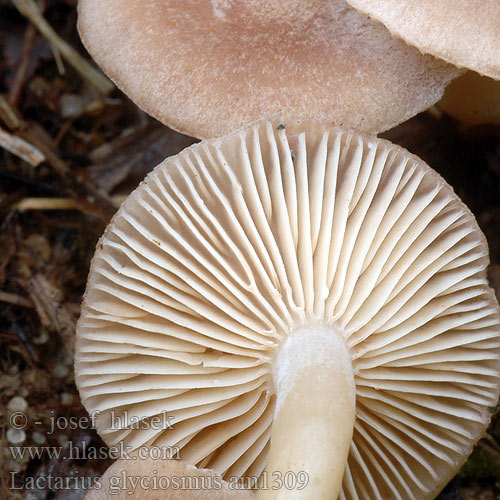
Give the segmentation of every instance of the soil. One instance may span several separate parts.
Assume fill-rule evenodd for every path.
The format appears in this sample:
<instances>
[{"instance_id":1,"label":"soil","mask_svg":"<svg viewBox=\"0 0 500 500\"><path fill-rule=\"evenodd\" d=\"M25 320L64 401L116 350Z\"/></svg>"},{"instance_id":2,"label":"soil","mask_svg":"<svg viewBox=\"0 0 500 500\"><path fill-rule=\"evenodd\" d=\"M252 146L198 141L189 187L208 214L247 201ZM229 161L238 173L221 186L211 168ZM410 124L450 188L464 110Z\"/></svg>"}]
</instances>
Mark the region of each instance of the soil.
<instances>
[{"instance_id":1,"label":"soil","mask_svg":"<svg viewBox=\"0 0 500 500\"><path fill-rule=\"evenodd\" d=\"M88 453L90 449L98 450L106 448L93 429L71 424L86 417L73 381L74 329L93 251L98 239L118 204L158 162L196 141L168 129L143 113L117 89L105 96L94 89L27 20L10 1L0 0L0 130L5 132L16 154L0 148L0 498L77 500L83 498L85 483L77 478L98 477L111 462ZM499 293L500 287L500 126L482 126L466 130L434 108L382 135L416 153L440 173L473 211L489 242L491 255L490 281ZM439 500L500 499L500 412L497 406L486 436L481 440L465 466L440 495ZM46 0L38 3L46 19L60 37L90 62L76 31L76 0ZM42 449L40 457L14 456L12 445ZM72 458L51 457L48 450L65 450L72 449ZM16 411L26 419L13 430L11 417ZM46 481L49 476L67 479L67 488Z\"/></svg>"}]
</instances>

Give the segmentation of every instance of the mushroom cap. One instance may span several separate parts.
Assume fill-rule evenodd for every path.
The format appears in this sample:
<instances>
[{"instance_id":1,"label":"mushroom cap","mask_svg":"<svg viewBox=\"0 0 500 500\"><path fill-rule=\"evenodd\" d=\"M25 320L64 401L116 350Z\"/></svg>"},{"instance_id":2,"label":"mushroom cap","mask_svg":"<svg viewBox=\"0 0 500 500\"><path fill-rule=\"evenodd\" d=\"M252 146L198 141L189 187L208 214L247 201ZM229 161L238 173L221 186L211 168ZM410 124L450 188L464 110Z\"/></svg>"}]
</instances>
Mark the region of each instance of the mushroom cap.
<instances>
[{"instance_id":1,"label":"mushroom cap","mask_svg":"<svg viewBox=\"0 0 500 500\"><path fill-rule=\"evenodd\" d=\"M431 54L459 67L464 67L495 79L500 79L500 3L496 0L346 0L355 8L384 24L391 33L427 54Z\"/></svg>"},{"instance_id":2,"label":"mushroom cap","mask_svg":"<svg viewBox=\"0 0 500 500\"><path fill-rule=\"evenodd\" d=\"M342 0L287 0L270 2L241 0L150 0L146 2L127 0L80 0L78 25L83 42L92 56L110 77L144 110L172 128L195 137L203 138L219 136L263 117L291 113L322 118L335 124L374 133L391 128L439 101L446 85L460 73L457 69L394 39L384 27L371 22Z\"/></svg>"},{"instance_id":3,"label":"mushroom cap","mask_svg":"<svg viewBox=\"0 0 500 500\"><path fill-rule=\"evenodd\" d=\"M451 116L458 120L464 126L472 126L484 124L500 124L500 81L484 76L472 71L469 71L456 79L448 85L442 98L437 104L437 106Z\"/></svg>"},{"instance_id":4,"label":"mushroom cap","mask_svg":"<svg viewBox=\"0 0 500 500\"><path fill-rule=\"evenodd\" d=\"M265 466L276 402L273 364L280 346L295 330L318 324L341 333L351 358L356 389L356 418L341 499L432 499L456 472L487 425L499 395L500 365L500 321L498 304L486 280L487 244L472 215L441 177L415 156L389 142L313 121L295 120L257 123L227 136L198 143L160 164L122 205L99 242L92 264L77 331L76 382L86 409L97 414L97 431L110 446L122 441L128 446L179 447L183 461L214 470L225 478L259 475ZM175 429L148 425L166 410ZM145 425L140 430L122 422L135 417Z\"/></svg>"}]
</instances>

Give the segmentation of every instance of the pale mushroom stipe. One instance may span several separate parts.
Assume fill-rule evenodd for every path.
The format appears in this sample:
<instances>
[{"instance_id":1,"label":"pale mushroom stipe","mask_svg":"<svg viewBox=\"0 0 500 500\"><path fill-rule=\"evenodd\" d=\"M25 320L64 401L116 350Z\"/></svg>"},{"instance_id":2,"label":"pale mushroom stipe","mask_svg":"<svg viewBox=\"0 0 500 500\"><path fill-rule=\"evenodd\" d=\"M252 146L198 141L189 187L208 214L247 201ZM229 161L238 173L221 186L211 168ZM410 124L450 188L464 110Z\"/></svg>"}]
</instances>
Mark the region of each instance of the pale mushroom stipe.
<instances>
[{"instance_id":1,"label":"pale mushroom stipe","mask_svg":"<svg viewBox=\"0 0 500 500\"><path fill-rule=\"evenodd\" d=\"M461 71L396 39L381 25L360 14L343 0L158 0L79 0L79 31L88 52L121 89L141 108L165 124L179 131L198 138L219 136L261 118L280 114L312 116L338 125L373 133L389 129L431 106L441 98L445 87Z\"/></svg>"},{"instance_id":2,"label":"pale mushroom stipe","mask_svg":"<svg viewBox=\"0 0 500 500\"><path fill-rule=\"evenodd\" d=\"M142 500L165 500L169 499L182 500L255 500L253 493L249 491L232 488L213 470L199 469L182 461L140 458L130 458L117 460L113 465L109 467L99 481L99 488L94 488L87 493L84 500L103 500L111 498L115 500L128 500L136 498ZM147 458L147 452L143 455ZM127 477L132 479L127 481Z\"/></svg>"},{"instance_id":3,"label":"pale mushroom stipe","mask_svg":"<svg viewBox=\"0 0 500 500\"><path fill-rule=\"evenodd\" d=\"M184 462L217 472L224 480L275 472L306 472L310 481L303 490L255 490L253 498L288 498L364 500L432 500L458 470L487 425L499 395L500 361L499 306L486 280L487 244L471 213L438 174L409 152L382 140L309 120L289 119L283 122L262 122L220 138L201 142L162 162L126 200L107 229L94 256L77 331L76 379L83 403L89 412L98 412L97 431L110 446L121 441L132 448L178 446ZM137 417L146 424L165 411L173 417L173 429L144 428L112 427L112 417Z\"/></svg>"}]
</instances>

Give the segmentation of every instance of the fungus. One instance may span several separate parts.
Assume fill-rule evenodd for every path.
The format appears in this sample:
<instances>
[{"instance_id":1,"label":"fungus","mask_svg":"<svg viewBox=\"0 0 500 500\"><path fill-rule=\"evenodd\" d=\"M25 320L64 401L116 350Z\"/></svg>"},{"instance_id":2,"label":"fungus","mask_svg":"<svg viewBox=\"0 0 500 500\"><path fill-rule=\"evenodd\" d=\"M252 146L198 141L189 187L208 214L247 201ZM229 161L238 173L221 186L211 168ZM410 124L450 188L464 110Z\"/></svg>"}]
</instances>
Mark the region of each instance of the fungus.
<instances>
[{"instance_id":1,"label":"fungus","mask_svg":"<svg viewBox=\"0 0 500 500\"><path fill-rule=\"evenodd\" d=\"M464 67L495 79L500 79L500 32L499 28L500 14L500 3L496 0L347 0L349 4L386 26L391 33L427 54L431 54L458 67Z\"/></svg>"},{"instance_id":2,"label":"fungus","mask_svg":"<svg viewBox=\"0 0 500 500\"><path fill-rule=\"evenodd\" d=\"M442 98L437 105L441 109L467 127L485 124L500 124L500 81L469 71L452 82L448 85Z\"/></svg>"},{"instance_id":3,"label":"fungus","mask_svg":"<svg viewBox=\"0 0 500 500\"><path fill-rule=\"evenodd\" d=\"M135 456L118 460L110 466L96 484L85 496L85 500L106 500L110 498L117 500L139 499L144 500L157 500L161 498L174 498L178 500L205 500L209 498L213 500L252 500L252 495L250 490L241 489L222 480L214 471L196 468L182 461L155 459L148 458L148 450L144 450L141 457Z\"/></svg>"},{"instance_id":4,"label":"fungus","mask_svg":"<svg viewBox=\"0 0 500 500\"><path fill-rule=\"evenodd\" d=\"M291 0L266 2L259 0L193 0L180 2L171 0L134 1L128 0L80 0L78 26L83 41L90 54L111 78L145 111L176 130L198 138L219 136L265 116L292 113L321 118L339 125L375 133L391 128L439 101L445 87L460 71L393 38L383 26L369 21L343 0Z\"/></svg>"},{"instance_id":5,"label":"fungus","mask_svg":"<svg viewBox=\"0 0 500 500\"><path fill-rule=\"evenodd\" d=\"M96 414L97 431L110 446L121 442L132 449L178 447L185 462L214 471L226 480L269 473L307 474L309 484L297 494L302 498L402 500L433 499L460 467L485 429L499 394L500 364L499 307L486 279L487 244L472 215L440 176L416 157L386 141L312 121L292 120L256 123L231 135L199 143L160 164L123 204L102 237L92 264L77 331L76 380L84 406ZM259 491L256 498L289 498L289 489ZM169 416L168 425L152 425Z\"/></svg>"}]
</instances>

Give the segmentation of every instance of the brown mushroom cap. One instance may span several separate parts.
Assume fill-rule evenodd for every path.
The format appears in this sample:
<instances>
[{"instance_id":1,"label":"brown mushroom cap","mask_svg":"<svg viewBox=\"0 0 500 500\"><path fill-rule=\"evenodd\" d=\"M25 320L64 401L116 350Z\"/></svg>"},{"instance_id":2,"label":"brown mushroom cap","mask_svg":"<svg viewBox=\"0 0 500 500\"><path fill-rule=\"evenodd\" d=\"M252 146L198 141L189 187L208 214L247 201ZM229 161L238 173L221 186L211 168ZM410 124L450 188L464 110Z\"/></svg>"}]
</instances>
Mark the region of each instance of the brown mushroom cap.
<instances>
[{"instance_id":1,"label":"brown mushroom cap","mask_svg":"<svg viewBox=\"0 0 500 500\"><path fill-rule=\"evenodd\" d=\"M485 124L500 124L500 81L484 76L472 71L469 71L456 79L448 85L442 98L437 104L438 107L457 120L466 127Z\"/></svg>"},{"instance_id":2,"label":"brown mushroom cap","mask_svg":"<svg viewBox=\"0 0 500 500\"><path fill-rule=\"evenodd\" d=\"M464 67L495 79L500 79L500 2L496 0L346 0L355 8L381 22L396 36L401 38L424 53L431 54L459 67Z\"/></svg>"},{"instance_id":3,"label":"brown mushroom cap","mask_svg":"<svg viewBox=\"0 0 500 500\"><path fill-rule=\"evenodd\" d=\"M268 2L253 0L191 0L187 1L161 0L138 1L126 0L79 0L79 31L89 52L111 78L145 111L176 130L201 138L219 136L262 117L290 113L321 118L339 125L374 133L380 132L398 124L438 101L447 83L459 74L456 69L392 38L386 29L350 8L344 0L289 0Z\"/></svg>"},{"instance_id":4,"label":"brown mushroom cap","mask_svg":"<svg viewBox=\"0 0 500 500\"><path fill-rule=\"evenodd\" d=\"M487 244L472 215L444 181L421 160L389 142L315 122L289 120L284 123L260 123L224 137L196 144L159 165L124 203L100 240L92 265L77 331L75 378L87 411L98 412L97 429L110 446L121 441L133 448L179 446L181 458L200 467L213 469L225 478L259 475L272 455L276 416L281 417L297 378L297 362L309 361L321 367L318 377L325 400L338 397L333 386L341 379L320 377L338 357L349 362L345 387L354 390L356 413L344 429L333 428L319 437L326 445L345 435L348 441L341 499L432 499L459 468L490 420L489 408L498 402L500 371L500 325L498 304L486 280ZM288 417L313 436L328 419L307 399ZM173 417L173 429L150 424L165 411ZM307 441L296 450L299 457L321 463L315 453L300 455ZM331 339L336 339L335 356L326 350ZM136 417L143 425L136 427L128 423ZM338 398L343 412L350 404ZM316 384L316 377L297 382ZM292 339L300 341L294 352Z\"/></svg>"}]
</instances>

